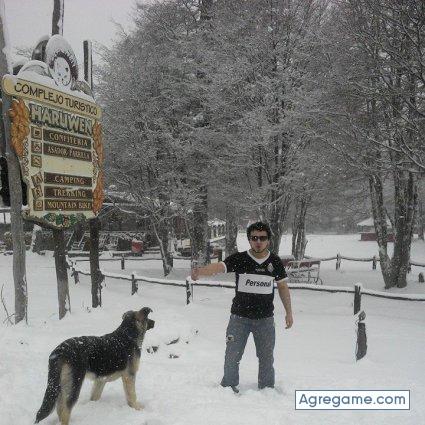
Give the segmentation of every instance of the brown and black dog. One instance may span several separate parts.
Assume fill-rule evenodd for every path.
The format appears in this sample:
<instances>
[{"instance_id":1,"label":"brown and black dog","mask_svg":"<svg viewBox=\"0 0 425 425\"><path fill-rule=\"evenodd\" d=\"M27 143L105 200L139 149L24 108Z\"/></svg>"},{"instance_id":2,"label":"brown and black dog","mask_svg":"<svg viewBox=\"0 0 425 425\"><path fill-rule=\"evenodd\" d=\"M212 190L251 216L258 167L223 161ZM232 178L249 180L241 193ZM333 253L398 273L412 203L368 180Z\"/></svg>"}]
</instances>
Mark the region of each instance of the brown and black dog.
<instances>
[{"instance_id":1,"label":"brown and black dog","mask_svg":"<svg viewBox=\"0 0 425 425\"><path fill-rule=\"evenodd\" d=\"M138 410L142 409L142 405L138 402L135 390L135 380L139 365L142 344L146 331L153 328L155 322L147 317L152 310L148 307L144 307L139 311L129 311L124 314L122 323L114 332L101 336L86 336L70 338L54 349L49 358L48 377L47 387L42 404L37 414L35 423L39 422L48 416L56 406L61 425L68 425L72 408L77 401L85 377L94 380L91 396L91 400L99 400L106 383L117 379L121 376L128 405Z\"/></svg>"}]
</instances>

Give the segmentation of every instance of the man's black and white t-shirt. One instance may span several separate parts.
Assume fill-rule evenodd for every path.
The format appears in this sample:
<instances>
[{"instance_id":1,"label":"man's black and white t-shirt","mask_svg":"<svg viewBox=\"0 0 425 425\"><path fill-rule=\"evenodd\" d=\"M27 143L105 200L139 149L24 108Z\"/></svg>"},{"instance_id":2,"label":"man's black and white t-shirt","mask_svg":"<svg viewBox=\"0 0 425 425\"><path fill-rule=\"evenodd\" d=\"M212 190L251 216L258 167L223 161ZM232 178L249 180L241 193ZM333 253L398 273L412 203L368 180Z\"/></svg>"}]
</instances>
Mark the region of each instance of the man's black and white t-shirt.
<instances>
[{"instance_id":1,"label":"man's black and white t-shirt","mask_svg":"<svg viewBox=\"0 0 425 425\"><path fill-rule=\"evenodd\" d=\"M231 311L232 314L252 319L259 319L273 316L274 307L273 303L274 295L274 282L282 280L287 277L285 270L280 258L276 255L272 253L261 259L256 258L248 251L236 253L226 258L223 262L226 268L226 272L236 272L236 294L233 300Z\"/></svg>"}]
</instances>

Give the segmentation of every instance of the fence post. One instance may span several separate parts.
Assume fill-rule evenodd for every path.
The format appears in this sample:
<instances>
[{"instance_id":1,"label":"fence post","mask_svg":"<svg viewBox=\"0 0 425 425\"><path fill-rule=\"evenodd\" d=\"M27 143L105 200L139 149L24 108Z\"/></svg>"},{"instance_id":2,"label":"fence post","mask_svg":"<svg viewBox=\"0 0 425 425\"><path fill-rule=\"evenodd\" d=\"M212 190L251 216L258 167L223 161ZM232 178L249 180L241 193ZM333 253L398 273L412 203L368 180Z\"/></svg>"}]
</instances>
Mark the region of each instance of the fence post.
<instances>
[{"instance_id":1,"label":"fence post","mask_svg":"<svg viewBox=\"0 0 425 425\"><path fill-rule=\"evenodd\" d=\"M125 259L124 255L122 255L121 262L121 270L124 270L125 268Z\"/></svg>"},{"instance_id":2,"label":"fence post","mask_svg":"<svg viewBox=\"0 0 425 425\"><path fill-rule=\"evenodd\" d=\"M336 266L336 270L339 270L340 269L341 261L341 256L338 252L337 257Z\"/></svg>"},{"instance_id":3,"label":"fence post","mask_svg":"<svg viewBox=\"0 0 425 425\"><path fill-rule=\"evenodd\" d=\"M186 279L186 305L190 304L191 291L189 279L187 277Z\"/></svg>"},{"instance_id":4,"label":"fence post","mask_svg":"<svg viewBox=\"0 0 425 425\"><path fill-rule=\"evenodd\" d=\"M137 281L135 277L135 273L133 272L131 275L131 295L134 295L137 291L138 293L138 286Z\"/></svg>"},{"instance_id":5,"label":"fence post","mask_svg":"<svg viewBox=\"0 0 425 425\"><path fill-rule=\"evenodd\" d=\"M75 285L76 283L77 285L80 281L79 280L79 276L78 272L75 268L73 265L72 270L71 276L75 277L74 278Z\"/></svg>"},{"instance_id":6,"label":"fence post","mask_svg":"<svg viewBox=\"0 0 425 425\"><path fill-rule=\"evenodd\" d=\"M354 289L354 315L355 315L360 311L361 307L361 293L362 285L358 283L356 283Z\"/></svg>"},{"instance_id":7,"label":"fence post","mask_svg":"<svg viewBox=\"0 0 425 425\"><path fill-rule=\"evenodd\" d=\"M357 331L356 356L356 361L359 360L365 356L367 352L367 345L366 326L364 322L366 315L364 311L360 311L361 307L361 296L362 286L360 283L356 283L354 290L354 315L357 316Z\"/></svg>"},{"instance_id":8,"label":"fence post","mask_svg":"<svg viewBox=\"0 0 425 425\"><path fill-rule=\"evenodd\" d=\"M372 269L375 270L376 270L377 266L377 259L376 255L373 256L372 265Z\"/></svg>"}]
</instances>

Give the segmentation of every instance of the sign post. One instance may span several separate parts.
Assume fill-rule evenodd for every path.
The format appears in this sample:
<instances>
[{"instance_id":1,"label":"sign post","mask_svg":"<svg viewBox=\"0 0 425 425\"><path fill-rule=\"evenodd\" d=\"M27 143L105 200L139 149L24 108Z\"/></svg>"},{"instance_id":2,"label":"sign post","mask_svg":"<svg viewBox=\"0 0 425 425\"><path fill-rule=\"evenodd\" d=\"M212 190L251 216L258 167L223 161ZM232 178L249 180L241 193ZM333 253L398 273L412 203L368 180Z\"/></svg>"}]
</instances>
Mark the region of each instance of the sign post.
<instances>
[{"instance_id":1,"label":"sign post","mask_svg":"<svg viewBox=\"0 0 425 425\"><path fill-rule=\"evenodd\" d=\"M59 310L59 317L60 319L65 316L67 311L71 311L71 307L69 291L69 285L66 260L65 241L64 232L60 229L53 229L54 249L55 266L57 279L58 298ZM54 0L54 5L52 17L52 35L58 34L62 36L63 32L64 6L64 0Z\"/></svg>"},{"instance_id":2,"label":"sign post","mask_svg":"<svg viewBox=\"0 0 425 425\"><path fill-rule=\"evenodd\" d=\"M1 122L2 142L2 153L6 153L8 169L9 190L11 194L10 199L11 228L13 247L13 269L15 296L15 307L14 322L18 323L23 320L28 321L27 312L27 292L26 271L25 262L26 258L23 225L23 220L21 215L22 207L22 191L19 162L15 154L11 148L10 125L9 109L11 105L11 99L9 95L2 94L2 118ZM8 63L5 51L6 43L6 22L4 22L4 3L0 0L0 8L2 8L0 15L0 75L1 77L8 72Z\"/></svg>"},{"instance_id":3,"label":"sign post","mask_svg":"<svg viewBox=\"0 0 425 425\"><path fill-rule=\"evenodd\" d=\"M101 224L99 219L96 217L89 221L90 237L90 266L91 282L92 286L91 290L92 296L92 307L95 308L102 305L102 299L101 295L103 276L100 270L99 261L99 236ZM84 59L84 78L91 89L93 88L92 71L92 49L91 42L87 40L83 41Z\"/></svg>"}]
</instances>

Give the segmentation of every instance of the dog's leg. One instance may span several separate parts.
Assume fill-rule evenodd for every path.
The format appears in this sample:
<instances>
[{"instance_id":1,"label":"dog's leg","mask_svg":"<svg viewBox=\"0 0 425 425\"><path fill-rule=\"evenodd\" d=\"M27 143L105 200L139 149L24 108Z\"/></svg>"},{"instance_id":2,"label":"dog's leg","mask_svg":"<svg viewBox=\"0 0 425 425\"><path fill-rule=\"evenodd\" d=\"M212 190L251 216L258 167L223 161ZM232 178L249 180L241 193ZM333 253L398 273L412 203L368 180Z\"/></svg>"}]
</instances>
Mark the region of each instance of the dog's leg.
<instances>
[{"instance_id":1,"label":"dog's leg","mask_svg":"<svg viewBox=\"0 0 425 425\"><path fill-rule=\"evenodd\" d=\"M60 422L61 425L67 425L69 424L70 416L71 411L67 406L66 400L61 391L57 404L57 412Z\"/></svg>"},{"instance_id":2,"label":"dog's leg","mask_svg":"<svg viewBox=\"0 0 425 425\"><path fill-rule=\"evenodd\" d=\"M98 401L100 398L102 394L106 381L103 379L95 379L92 389L90 401Z\"/></svg>"},{"instance_id":3,"label":"dog's leg","mask_svg":"<svg viewBox=\"0 0 425 425\"><path fill-rule=\"evenodd\" d=\"M75 365L72 367L65 363L62 368L60 385L61 389L57 404L57 411L61 425L69 425L71 411L78 399L84 378L84 372L78 369Z\"/></svg>"},{"instance_id":4,"label":"dog's leg","mask_svg":"<svg viewBox=\"0 0 425 425\"><path fill-rule=\"evenodd\" d=\"M68 425L69 423L71 410L68 406L68 400L70 396L72 389L72 374L71 369L68 364L65 363L62 367L60 378L60 391L56 407L57 412L61 425Z\"/></svg>"},{"instance_id":5,"label":"dog's leg","mask_svg":"<svg viewBox=\"0 0 425 425\"><path fill-rule=\"evenodd\" d=\"M141 410L143 409L143 405L139 402L138 403L135 388L135 379L136 375L128 372L129 371L125 371L122 376L122 379L125 393L127 402L129 406L137 410Z\"/></svg>"}]
</instances>

